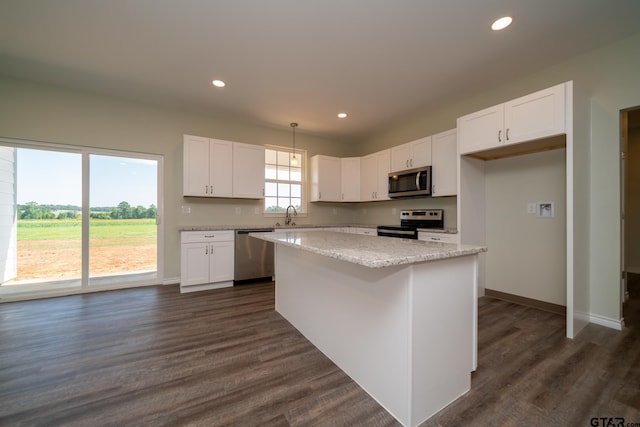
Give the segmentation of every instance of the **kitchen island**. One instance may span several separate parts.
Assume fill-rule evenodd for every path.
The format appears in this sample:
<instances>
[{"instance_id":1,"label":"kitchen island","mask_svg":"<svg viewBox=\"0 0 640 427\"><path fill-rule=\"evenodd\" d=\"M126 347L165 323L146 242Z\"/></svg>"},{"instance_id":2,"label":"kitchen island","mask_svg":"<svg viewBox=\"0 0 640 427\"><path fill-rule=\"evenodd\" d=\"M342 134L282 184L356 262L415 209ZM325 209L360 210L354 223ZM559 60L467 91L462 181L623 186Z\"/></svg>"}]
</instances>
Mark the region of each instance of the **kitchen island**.
<instances>
[{"instance_id":1,"label":"kitchen island","mask_svg":"<svg viewBox=\"0 0 640 427\"><path fill-rule=\"evenodd\" d=\"M255 233L250 236L274 242L276 246L276 310L375 399L403 425L417 426L470 389L470 374L476 368L477 316L477 254L487 249L480 247L321 231L287 231L274 233Z\"/></svg>"}]
</instances>

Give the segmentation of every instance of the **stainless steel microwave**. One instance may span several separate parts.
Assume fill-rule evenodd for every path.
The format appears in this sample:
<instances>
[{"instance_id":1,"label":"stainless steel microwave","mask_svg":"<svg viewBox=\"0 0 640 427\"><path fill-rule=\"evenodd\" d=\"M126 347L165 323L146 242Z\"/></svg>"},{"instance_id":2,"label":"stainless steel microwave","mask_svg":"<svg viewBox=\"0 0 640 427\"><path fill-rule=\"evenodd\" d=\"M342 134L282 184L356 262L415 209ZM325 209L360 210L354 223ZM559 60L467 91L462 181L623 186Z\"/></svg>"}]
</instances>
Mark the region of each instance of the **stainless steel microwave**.
<instances>
[{"instance_id":1,"label":"stainless steel microwave","mask_svg":"<svg viewBox=\"0 0 640 427\"><path fill-rule=\"evenodd\" d=\"M388 193L390 198L417 197L431 196L431 166L427 166L398 172L390 173L388 180Z\"/></svg>"}]
</instances>

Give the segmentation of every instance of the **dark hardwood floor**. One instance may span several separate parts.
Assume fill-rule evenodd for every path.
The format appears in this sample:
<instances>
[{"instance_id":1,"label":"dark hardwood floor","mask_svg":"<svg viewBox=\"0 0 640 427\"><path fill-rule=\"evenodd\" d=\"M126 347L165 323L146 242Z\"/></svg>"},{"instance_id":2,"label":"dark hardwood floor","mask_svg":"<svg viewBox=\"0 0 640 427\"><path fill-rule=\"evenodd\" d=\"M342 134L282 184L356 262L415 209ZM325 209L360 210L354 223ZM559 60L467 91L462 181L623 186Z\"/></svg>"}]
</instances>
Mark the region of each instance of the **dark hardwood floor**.
<instances>
[{"instance_id":1,"label":"dark hardwood floor","mask_svg":"<svg viewBox=\"0 0 640 427\"><path fill-rule=\"evenodd\" d=\"M274 311L274 285L259 284L181 295L177 286L142 288L44 300L0 304L0 426L25 425L67 426L134 425L283 425L385 426L398 424L381 407ZM473 374L472 391L427 421L423 426L561 426L589 426L590 417L624 417L627 423L640 423L640 304L629 304L635 322L621 333L591 324L575 341L564 338L564 317L484 297L479 303L479 369Z\"/></svg>"}]
</instances>

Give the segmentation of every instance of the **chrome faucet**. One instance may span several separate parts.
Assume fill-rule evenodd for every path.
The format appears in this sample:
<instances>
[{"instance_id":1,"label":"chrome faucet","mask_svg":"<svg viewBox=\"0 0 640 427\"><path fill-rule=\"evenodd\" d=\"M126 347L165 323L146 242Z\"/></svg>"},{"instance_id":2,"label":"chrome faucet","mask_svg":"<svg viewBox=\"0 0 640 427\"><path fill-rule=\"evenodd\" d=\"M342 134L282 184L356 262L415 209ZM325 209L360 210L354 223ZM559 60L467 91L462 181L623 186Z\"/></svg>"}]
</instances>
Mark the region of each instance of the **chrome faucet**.
<instances>
[{"instance_id":1,"label":"chrome faucet","mask_svg":"<svg viewBox=\"0 0 640 427\"><path fill-rule=\"evenodd\" d=\"M297 216L297 212L294 206L293 205L289 205L286 209L285 220L285 225L295 225L295 223L292 224L291 220L292 220L289 209L292 208L294 212L294 216Z\"/></svg>"}]
</instances>

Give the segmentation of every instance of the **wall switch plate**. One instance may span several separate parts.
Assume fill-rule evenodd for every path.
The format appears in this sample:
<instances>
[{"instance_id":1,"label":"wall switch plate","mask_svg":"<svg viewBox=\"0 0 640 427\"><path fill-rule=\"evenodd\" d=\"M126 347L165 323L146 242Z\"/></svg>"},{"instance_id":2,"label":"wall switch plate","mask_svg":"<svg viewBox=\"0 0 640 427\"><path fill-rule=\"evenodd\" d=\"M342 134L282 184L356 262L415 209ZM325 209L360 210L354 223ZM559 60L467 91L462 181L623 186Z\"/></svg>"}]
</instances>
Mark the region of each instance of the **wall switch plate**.
<instances>
[{"instance_id":1,"label":"wall switch plate","mask_svg":"<svg viewBox=\"0 0 640 427\"><path fill-rule=\"evenodd\" d=\"M533 202L531 202L527 204L527 212L530 214L535 214L536 212L537 204Z\"/></svg>"},{"instance_id":2,"label":"wall switch plate","mask_svg":"<svg viewBox=\"0 0 640 427\"><path fill-rule=\"evenodd\" d=\"M191 212L191 207L187 205L184 205L181 207L183 215L184 214L190 214Z\"/></svg>"}]
</instances>

